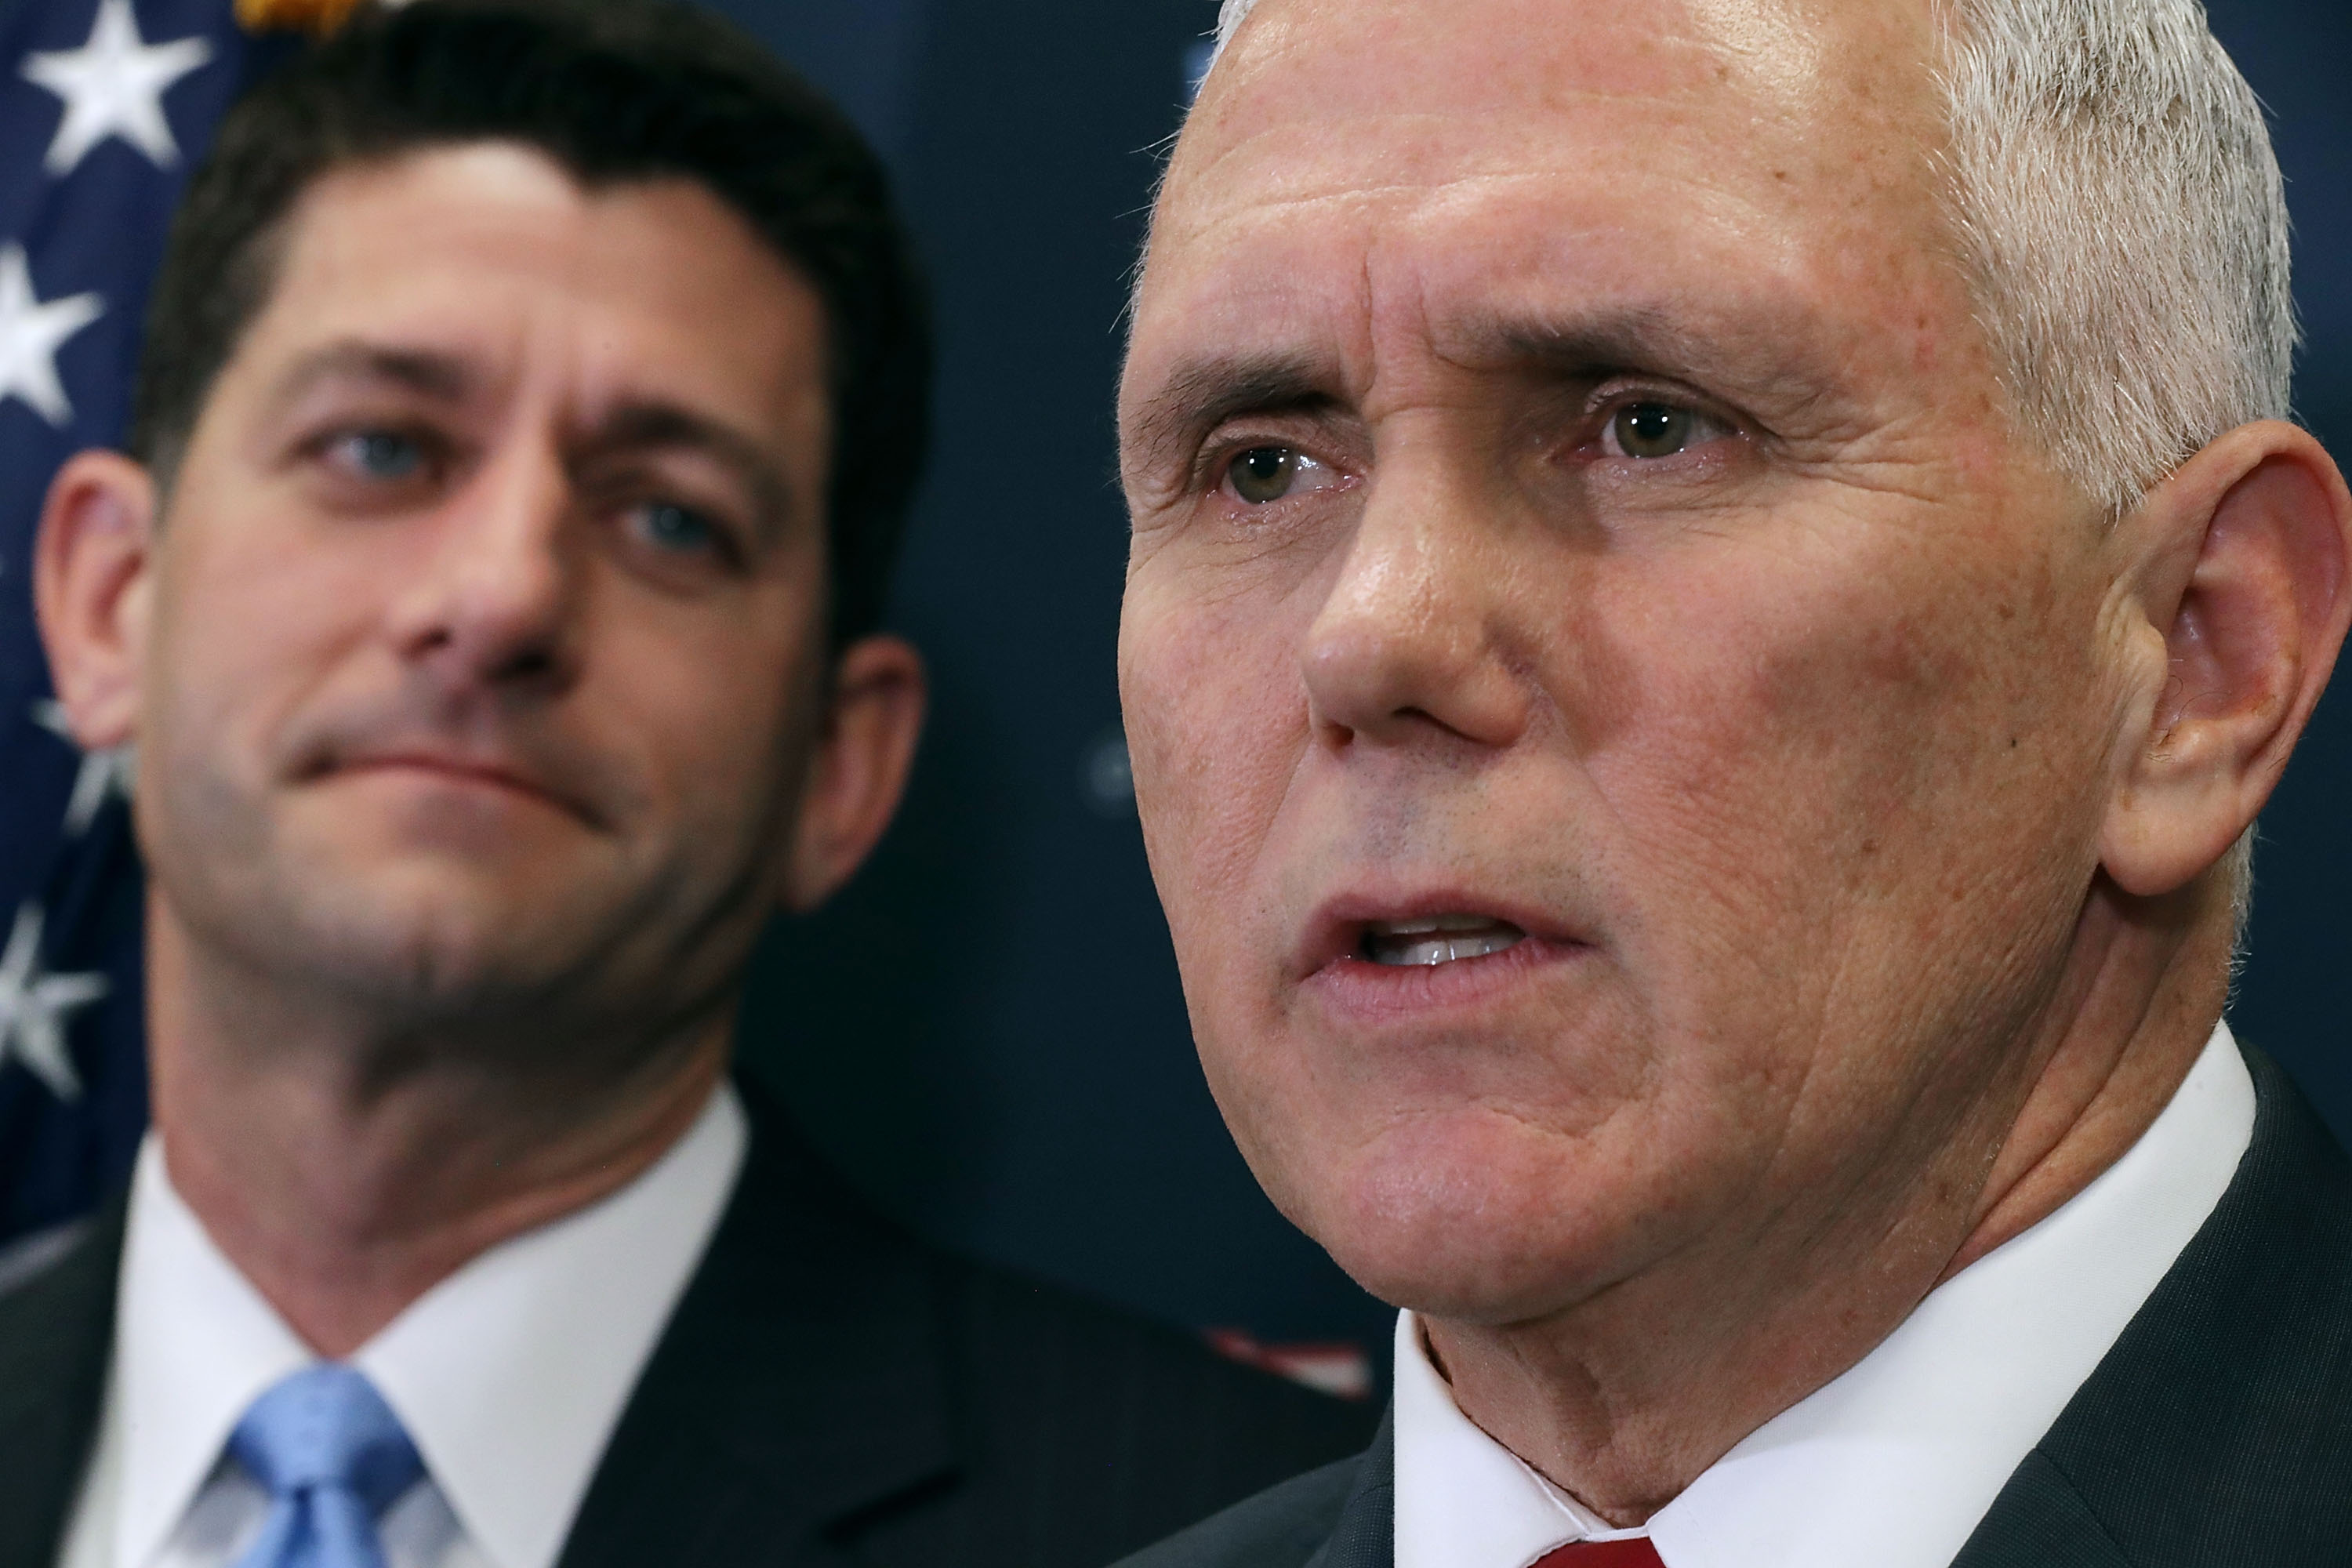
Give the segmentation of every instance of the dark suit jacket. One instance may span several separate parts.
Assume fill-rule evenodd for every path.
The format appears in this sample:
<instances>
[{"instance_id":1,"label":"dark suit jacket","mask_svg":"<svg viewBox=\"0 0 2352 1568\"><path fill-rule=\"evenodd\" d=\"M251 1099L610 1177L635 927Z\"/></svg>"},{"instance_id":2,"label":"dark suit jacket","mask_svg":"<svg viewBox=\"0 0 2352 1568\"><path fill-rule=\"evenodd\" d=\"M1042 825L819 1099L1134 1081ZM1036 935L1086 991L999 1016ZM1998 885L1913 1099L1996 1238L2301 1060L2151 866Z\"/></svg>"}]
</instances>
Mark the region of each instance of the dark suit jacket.
<instances>
[{"instance_id":1,"label":"dark suit jacket","mask_svg":"<svg viewBox=\"0 0 2352 1568\"><path fill-rule=\"evenodd\" d=\"M2352 1563L2352 1163L2299 1092L2268 1058L2248 1051L2259 1103L2253 1141L2221 1203L2099 1366L2006 1485L1955 1563L1955 1568L2336 1568ZM1129 1560L1120 1568L1392 1568L1393 1451L1385 1422L1366 1453L1297 1478Z\"/></svg>"},{"instance_id":2,"label":"dark suit jacket","mask_svg":"<svg viewBox=\"0 0 2352 1568\"><path fill-rule=\"evenodd\" d=\"M922 1246L873 1215L814 1159L777 1110L747 1086L753 1136L738 1190L622 1418L590 1489L558 1568L699 1568L798 1564L1098 1568L1104 1563L1300 1468L1360 1447L1375 1415L1222 1361L1192 1338ZM109 1355L124 1211L120 1204L58 1265L0 1300L0 1568L52 1568L94 1434Z\"/></svg>"}]
</instances>

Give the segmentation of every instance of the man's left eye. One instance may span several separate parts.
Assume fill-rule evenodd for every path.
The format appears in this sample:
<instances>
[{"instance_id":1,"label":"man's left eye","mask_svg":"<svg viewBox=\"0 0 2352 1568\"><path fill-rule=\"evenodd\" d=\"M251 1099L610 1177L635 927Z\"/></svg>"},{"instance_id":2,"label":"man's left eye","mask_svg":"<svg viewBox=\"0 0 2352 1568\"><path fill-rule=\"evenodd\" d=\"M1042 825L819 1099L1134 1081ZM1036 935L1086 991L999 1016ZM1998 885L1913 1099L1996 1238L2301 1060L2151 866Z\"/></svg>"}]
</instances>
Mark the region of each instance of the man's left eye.
<instances>
[{"instance_id":1,"label":"man's left eye","mask_svg":"<svg viewBox=\"0 0 2352 1568\"><path fill-rule=\"evenodd\" d=\"M1621 405L1611 418L1602 437L1602 447L1607 455L1649 461L1676 456L1722 437L1730 432L1720 422L1685 406L1656 400L1643 400Z\"/></svg>"},{"instance_id":2,"label":"man's left eye","mask_svg":"<svg viewBox=\"0 0 2352 1568\"><path fill-rule=\"evenodd\" d=\"M1289 447L1267 445L1250 448L1231 460L1223 476L1223 487L1238 500L1252 507L1265 506L1299 494L1329 489L1339 482L1339 476L1326 464Z\"/></svg>"},{"instance_id":3,"label":"man's left eye","mask_svg":"<svg viewBox=\"0 0 2352 1568\"><path fill-rule=\"evenodd\" d=\"M638 506L632 515L633 527L646 542L666 552L683 553L710 552L720 543L719 530L712 521L694 510L675 503L656 502Z\"/></svg>"},{"instance_id":4,"label":"man's left eye","mask_svg":"<svg viewBox=\"0 0 2352 1568\"><path fill-rule=\"evenodd\" d=\"M395 483L416 477L425 466L426 458L422 443L411 435L391 430L353 431L336 439L331 449L344 466L367 479Z\"/></svg>"}]
</instances>

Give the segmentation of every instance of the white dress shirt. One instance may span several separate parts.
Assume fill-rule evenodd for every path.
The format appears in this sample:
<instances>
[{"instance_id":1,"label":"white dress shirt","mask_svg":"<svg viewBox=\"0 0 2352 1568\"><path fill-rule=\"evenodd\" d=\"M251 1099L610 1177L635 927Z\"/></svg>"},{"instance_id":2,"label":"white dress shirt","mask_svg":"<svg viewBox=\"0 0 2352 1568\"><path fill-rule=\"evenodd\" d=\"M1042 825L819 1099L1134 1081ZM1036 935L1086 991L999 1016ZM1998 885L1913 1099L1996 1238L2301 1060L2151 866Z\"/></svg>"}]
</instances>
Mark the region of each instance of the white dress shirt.
<instances>
[{"instance_id":1,"label":"white dress shirt","mask_svg":"<svg viewBox=\"0 0 2352 1568\"><path fill-rule=\"evenodd\" d=\"M2123 1159L2053 1214L1936 1289L1896 1331L1852 1369L1748 1436L1640 1530L1613 1531L1466 1419L1426 1356L1412 1314L1402 1315L1395 1341L1395 1568L1523 1568L1568 1542L1647 1535L1667 1568L1948 1568L2003 1486L2091 1374L2218 1204L2251 1141L2256 1108L2252 1079L2226 1026L2219 1026L2169 1105Z\"/></svg>"},{"instance_id":2,"label":"white dress shirt","mask_svg":"<svg viewBox=\"0 0 2352 1568\"><path fill-rule=\"evenodd\" d=\"M614 1424L726 1205L748 1143L743 1110L731 1087L721 1087L689 1131L647 1172L598 1204L489 1249L419 1299L350 1359L379 1389L419 1449L426 1473L379 1521L389 1568L552 1568ZM173 1188L159 1145L151 1134L134 1173L110 1374L94 1455L60 1560L61 1568L220 1568L236 1561L260 1532L270 1498L224 1449L230 1433L256 1396L317 1359L224 1255Z\"/></svg>"}]
</instances>

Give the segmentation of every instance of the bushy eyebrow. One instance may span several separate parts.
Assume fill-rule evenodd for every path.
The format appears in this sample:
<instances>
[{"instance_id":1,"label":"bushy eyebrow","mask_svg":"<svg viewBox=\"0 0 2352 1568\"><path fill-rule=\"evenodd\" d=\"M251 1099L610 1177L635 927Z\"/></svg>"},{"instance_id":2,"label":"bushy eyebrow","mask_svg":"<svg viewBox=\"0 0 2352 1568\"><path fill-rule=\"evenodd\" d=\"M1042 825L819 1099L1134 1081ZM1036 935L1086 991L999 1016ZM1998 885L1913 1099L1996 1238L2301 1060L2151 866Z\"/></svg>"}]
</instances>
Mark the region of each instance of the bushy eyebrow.
<instances>
[{"instance_id":1,"label":"bushy eyebrow","mask_svg":"<svg viewBox=\"0 0 2352 1568\"><path fill-rule=\"evenodd\" d=\"M668 402L635 399L616 404L577 438L575 445L589 451L689 451L703 454L730 471L751 493L762 532L772 535L793 515L794 491L782 470L759 441L719 421Z\"/></svg>"},{"instance_id":2,"label":"bushy eyebrow","mask_svg":"<svg viewBox=\"0 0 2352 1568\"><path fill-rule=\"evenodd\" d=\"M1685 376L1699 373L1723 357L1717 341L1686 330L1659 310L1637 310L1612 315L1563 321L1488 318L1462 322L1441 335L1440 345L1452 359L1479 366L1538 371L1568 379L1587 379L1627 373Z\"/></svg>"},{"instance_id":3,"label":"bushy eyebrow","mask_svg":"<svg viewBox=\"0 0 2352 1568\"><path fill-rule=\"evenodd\" d=\"M1822 347L1817 325L1795 309L1771 310L1703 326L1659 307L1636 307L1619 311L1559 319L1496 316L1459 321L1441 334L1439 347L1449 360L1472 368L1508 370L1569 384L1597 382L1616 375L1646 375L1673 380L1744 408L1769 425L1799 420L1835 398L1847 381L1834 356Z\"/></svg>"},{"instance_id":4,"label":"bushy eyebrow","mask_svg":"<svg viewBox=\"0 0 2352 1568\"><path fill-rule=\"evenodd\" d=\"M1213 353L1181 362L1126 426L1126 444L1151 463L1189 449L1217 426L1244 416L1312 413L1341 405L1336 368L1305 355Z\"/></svg>"},{"instance_id":5,"label":"bushy eyebrow","mask_svg":"<svg viewBox=\"0 0 2352 1568\"><path fill-rule=\"evenodd\" d=\"M461 402L474 388L478 378L461 357L434 351L404 349L352 339L333 342L299 356L278 378L269 400L280 408L291 404L320 384L339 380L385 384L441 402Z\"/></svg>"}]
</instances>

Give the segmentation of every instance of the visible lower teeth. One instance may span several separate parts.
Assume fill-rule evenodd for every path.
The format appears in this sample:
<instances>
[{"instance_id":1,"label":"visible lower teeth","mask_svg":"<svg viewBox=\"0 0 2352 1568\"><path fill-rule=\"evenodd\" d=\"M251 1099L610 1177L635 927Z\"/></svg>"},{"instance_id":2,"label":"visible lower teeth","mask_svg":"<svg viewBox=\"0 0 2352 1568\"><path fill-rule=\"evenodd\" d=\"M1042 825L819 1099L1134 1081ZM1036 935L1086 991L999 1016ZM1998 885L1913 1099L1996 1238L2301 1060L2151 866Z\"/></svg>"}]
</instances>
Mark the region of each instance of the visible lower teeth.
<instances>
[{"instance_id":1,"label":"visible lower teeth","mask_svg":"<svg viewBox=\"0 0 2352 1568\"><path fill-rule=\"evenodd\" d=\"M1410 936L1371 936L1366 942L1366 956L1375 963L1389 966L1429 966L1489 955L1509 950L1526 939L1523 932L1507 928L1491 928L1483 931L1416 933Z\"/></svg>"}]
</instances>

